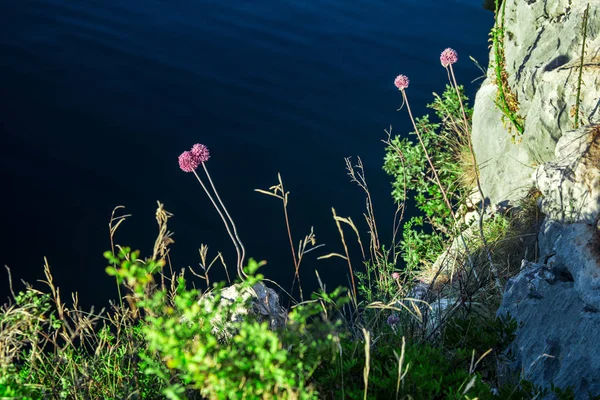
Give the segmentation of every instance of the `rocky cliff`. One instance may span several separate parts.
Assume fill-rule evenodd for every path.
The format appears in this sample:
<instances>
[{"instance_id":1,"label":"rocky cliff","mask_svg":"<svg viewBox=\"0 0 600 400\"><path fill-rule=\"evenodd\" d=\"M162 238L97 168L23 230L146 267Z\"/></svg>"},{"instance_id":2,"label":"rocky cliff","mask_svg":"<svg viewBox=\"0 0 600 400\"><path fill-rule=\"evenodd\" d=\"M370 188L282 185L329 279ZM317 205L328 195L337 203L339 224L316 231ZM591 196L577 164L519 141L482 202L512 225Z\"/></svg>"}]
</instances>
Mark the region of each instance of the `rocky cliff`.
<instances>
[{"instance_id":1,"label":"rocky cliff","mask_svg":"<svg viewBox=\"0 0 600 400\"><path fill-rule=\"evenodd\" d=\"M542 194L539 204L546 217L539 233L539 253L537 259L523 260L521 272L507 282L499 314L510 313L520 324L516 339L510 348L515 360L501 369L506 380L517 375L547 388L551 383L560 387L573 386L577 399L588 399L588 393L600 396L600 77L600 0L505 0L503 35L506 88L513 93L518 103L518 115L522 118L524 129L521 135L498 105L497 53L492 45L487 77L477 94L474 106L472 141L480 170L482 190L492 205L513 205L532 188L537 188ZM584 15L589 4L587 23L584 26ZM585 35L585 51L582 56Z\"/></svg>"}]
</instances>

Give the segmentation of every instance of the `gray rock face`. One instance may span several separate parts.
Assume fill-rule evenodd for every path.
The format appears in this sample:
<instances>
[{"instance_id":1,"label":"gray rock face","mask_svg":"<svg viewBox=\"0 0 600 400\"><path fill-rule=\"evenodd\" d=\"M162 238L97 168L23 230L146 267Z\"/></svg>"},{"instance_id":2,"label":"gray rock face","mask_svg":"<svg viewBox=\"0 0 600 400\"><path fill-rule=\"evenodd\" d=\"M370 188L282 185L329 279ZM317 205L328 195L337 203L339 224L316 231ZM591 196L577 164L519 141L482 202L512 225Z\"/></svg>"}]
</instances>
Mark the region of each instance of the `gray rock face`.
<instances>
[{"instance_id":1,"label":"gray rock face","mask_svg":"<svg viewBox=\"0 0 600 400\"><path fill-rule=\"evenodd\" d=\"M600 343L597 339L600 326L600 314L598 310L590 307L578 297L573 283L565 279L557 279L551 267L544 265L526 264L523 272L515 277L505 295L499 314L509 313L524 325L517 332L517 336L510 348L515 357L515 362L505 367L503 374L505 379L515 374L547 388L551 382L560 387L574 386L577 399L588 399L588 391L595 395L600 394Z\"/></svg>"},{"instance_id":2,"label":"gray rock face","mask_svg":"<svg viewBox=\"0 0 600 400\"><path fill-rule=\"evenodd\" d=\"M541 206L542 211L552 219L563 222L576 222L581 221L595 225L600 217L600 124L567 132L560 138L556 147L556 160L545 164L539 167L534 174L535 184L543 195Z\"/></svg>"},{"instance_id":3,"label":"gray rock face","mask_svg":"<svg viewBox=\"0 0 600 400\"><path fill-rule=\"evenodd\" d=\"M600 326L600 235L597 229L584 223L564 224L547 220L540 234L540 247L546 263L538 264L523 261L521 273L509 280L498 315L510 314L521 324L515 340L509 349L513 352L515 361L501 369L500 375L507 379L515 374L546 388L552 383L560 387L573 386L577 399L588 399L588 393L600 395L600 341L598 337Z\"/></svg>"},{"instance_id":4,"label":"gray rock face","mask_svg":"<svg viewBox=\"0 0 600 400\"><path fill-rule=\"evenodd\" d=\"M523 196L532 185L531 175L538 165L553 159L556 143L565 132L573 128L574 118L570 115L574 110L583 37L581 27L584 10L590 4L586 44L587 48L582 73L580 112L580 123L585 125L600 122L600 0L581 1L569 0L540 0L534 1L506 0L505 32L504 43L509 87L516 94L520 107L519 113L525 120L525 129L521 143L513 144L511 134L502 122L502 113L495 104L497 91L493 68L488 69L487 77L477 94L474 105L472 141L481 172L481 178L484 194L495 204L513 202Z\"/></svg>"},{"instance_id":5,"label":"gray rock face","mask_svg":"<svg viewBox=\"0 0 600 400\"><path fill-rule=\"evenodd\" d=\"M534 185L542 192L541 209L548 216L539 233L540 263L523 262L521 272L508 281L498 315L509 313L521 324L511 348L515 361L501 368L500 375L507 379L516 375L542 386L574 387L576 399L588 399L588 393L600 395L600 242L600 0L505 0L506 8L504 41L508 84L518 100L525 127L521 142L513 143L511 134L502 122L502 114L495 104L497 91L494 70L488 69L487 77L477 95L474 107L472 141L481 172L482 190L492 204L511 204L520 198ZM583 39L582 28L583 14L589 3L586 46L581 73L579 129L573 129Z\"/></svg>"},{"instance_id":6,"label":"gray rock face","mask_svg":"<svg viewBox=\"0 0 600 400\"><path fill-rule=\"evenodd\" d=\"M584 223L564 224L550 220L545 220L539 235L539 244L541 252L547 259L546 263L557 275L557 279L570 280L573 284L572 288L576 293L577 297L591 307L600 310L600 232L595 227Z\"/></svg>"},{"instance_id":7,"label":"gray rock face","mask_svg":"<svg viewBox=\"0 0 600 400\"><path fill-rule=\"evenodd\" d=\"M472 142L480 172L480 179L483 193L489 199L492 204L505 204L516 200L524 196L532 185L531 174L535 169L532 164L527 147L522 144L516 145L512 143L511 135L502 124L502 114L495 104L497 93L497 87L489 77L477 92L474 105L474 111L472 121Z\"/></svg>"}]
</instances>

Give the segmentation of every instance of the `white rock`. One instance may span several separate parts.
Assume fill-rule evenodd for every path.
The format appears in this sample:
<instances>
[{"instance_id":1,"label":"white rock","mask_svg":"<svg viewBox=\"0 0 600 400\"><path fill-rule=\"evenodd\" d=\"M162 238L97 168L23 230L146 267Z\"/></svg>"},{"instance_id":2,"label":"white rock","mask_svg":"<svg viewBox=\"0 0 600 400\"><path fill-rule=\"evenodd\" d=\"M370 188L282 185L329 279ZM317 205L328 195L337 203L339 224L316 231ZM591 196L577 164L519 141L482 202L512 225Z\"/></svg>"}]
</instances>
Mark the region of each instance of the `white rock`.
<instances>
[{"instance_id":1,"label":"white rock","mask_svg":"<svg viewBox=\"0 0 600 400\"><path fill-rule=\"evenodd\" d=\"M533 175L536 185L542 193L541 208L544 213L554 220L565 222L577 222L581 221L595 225L600 217L600 124L567 132L559 141L556 147L556 160L540 166Z\"/></svg>"},{"instance_id":2,"label":"white rock","mask_svg":"<svg viewBox=\"0 0 600 400\"><path fill-rule=\"evenodd\" d=\"M501 112L495 104L496 98L495 73L493 69L488 69L487 77L477 94L474 106L472 141L479 166L484 194L494 204L514 202L523 196L532 185L531 174L540 164L553 160L556 143L565 132L573 128L573 118L569 115L575 103L582 41L581 26L584 10L590 4L587 34L587 52L584 59L580 100L581 124L600 123L600 6L600 0L583 1L565 0L506 0L505 36L504 41L508 82L511 89L516 95L520 106L519 114L525 119L525 129L521 143L512 143L511 135L503 125Z\"/></svg>"}]
</instances>

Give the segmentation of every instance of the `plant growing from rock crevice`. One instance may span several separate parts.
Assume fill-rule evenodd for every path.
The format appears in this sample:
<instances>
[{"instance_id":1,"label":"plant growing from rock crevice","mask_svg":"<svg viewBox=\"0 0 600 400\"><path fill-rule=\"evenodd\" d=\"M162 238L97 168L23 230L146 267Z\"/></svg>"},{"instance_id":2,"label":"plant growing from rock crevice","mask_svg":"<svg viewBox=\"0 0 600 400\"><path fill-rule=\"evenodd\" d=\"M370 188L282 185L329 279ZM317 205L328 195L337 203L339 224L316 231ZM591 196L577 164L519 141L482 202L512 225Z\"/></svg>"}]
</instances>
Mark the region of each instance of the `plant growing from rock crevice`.
<instances>
[{"instance_id":1,"label":"plant growing from rock crevice","mask_svg":"<svg viewBox=\"0 0 600 400\"><path fill-rule=\"evenodd\" d=\"M581 96L582 76L584 63L584 59L586 51L587 25L588 21L589 9L589 4L588 2L582 21L582 45L580 61L577 84L576 100L572 114L574 118L574 123L573 125L576 130L579 126L579 123Z\"/></svg>"},{"instance_id":2,"label":"plant growing from rock crevice","mask_svg":"<svg viewBox=\"0 0 600 400\"><path fill-rule=\"evenodd\" d=\"M517 141L517 136L524 134L524 118L518 114L519 110L519 105L517 97L512 91L508 83L508 74L506 70L504 46L504 22L506 1L496 0L495 19L495 23L490 33L490 40L492 43L494 60L491 63L494 69L495 75L495 81L497 88L497 95L496 104L503 114L503 122L506 117L518 132L512 134L513 142ZM507 128L511 133L511 125Z\"/></svg>"}]
</instances>

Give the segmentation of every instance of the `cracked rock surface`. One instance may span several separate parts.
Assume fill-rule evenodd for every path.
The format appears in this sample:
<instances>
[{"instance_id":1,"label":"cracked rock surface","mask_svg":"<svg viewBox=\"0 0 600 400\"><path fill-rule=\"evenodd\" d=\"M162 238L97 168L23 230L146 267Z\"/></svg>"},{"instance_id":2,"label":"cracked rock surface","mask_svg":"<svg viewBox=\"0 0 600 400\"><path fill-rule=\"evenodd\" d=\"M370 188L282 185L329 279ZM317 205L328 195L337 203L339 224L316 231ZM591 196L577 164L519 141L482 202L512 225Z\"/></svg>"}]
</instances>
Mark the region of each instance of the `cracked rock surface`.
<instances>
[{"instance_id":1,"label":"cracked rock surface","mask_svg":"<svg viewBox=\"0 0 600 400\"><path fill-rule=\"evenodd\" d=\"M543 194L539 204L546 217L538 235L539 259L534 262L524 260L520 272L507 282L498 315L511 314L519 323L515 340L508 349L513 355L511 363L500 366L499 377L506 381L517 377L527 379L540 386L573 387L577 399L589 399L588 394L600 396L600 0L505 0L504 32L505 68L509 88L519 102L518 114L524 119L524 133L513 140L516 130L498 107L494 47L490 52L490 63L486 78L476 96L473 115L472 142L479 167L482 192L491 205L513 206L534 186ZM589 4L585 53L582 57L584 11ZM575 126L576 103L579 89L578 125Z\"/></svg>"},{"instance_id":2,"label":"cracked rock surface","mask_svg":"<svg viewBox=\"0 0 600 400\"><path fill-rule=\"evenodd\" d=\"M600 123L600 0L581 1L575 0L506 0L504 44L508 82L519 103L519 114L525 119L525 132L520 143L513 143L512 134L517 132L514 127L509 133L510 122L505 118L506 126L502 123L503 115L496 105L497 88L495 82L495 72L491 64L484 82L475 99L474 108L472 140L478 163L480 167L483 190L493 205L513 202L523 196L532 185L531 175L540 164L553 160L556 143L566 131L573 129L573 115L576 98L583 37L581 28L585 7L590 4L580 98L580 125ZM494 60L494 49L490 54L490 60Z\"/></svg>"},{"instance_id":3,"label":"cracked rock surface","mask_svg":"<svg viewBox=\"0 0 600 400\"><path fill-rule=\"evenodd\" d=\"M596 228L585 223L563 224L547 219L540 233L540 246L545 264L524 261L520 273L508 281L498 315L510 314L519 324L515 340L509 348L514 358L512 363L500 366L499 376L506 381L511 380L516 373L542 387L549 387L551 383L562 388L572 385L577 399L588 399L588 393L600 395L600 341L597 336L600 331L600 235Z\"/></svg>"}]
</instances>

